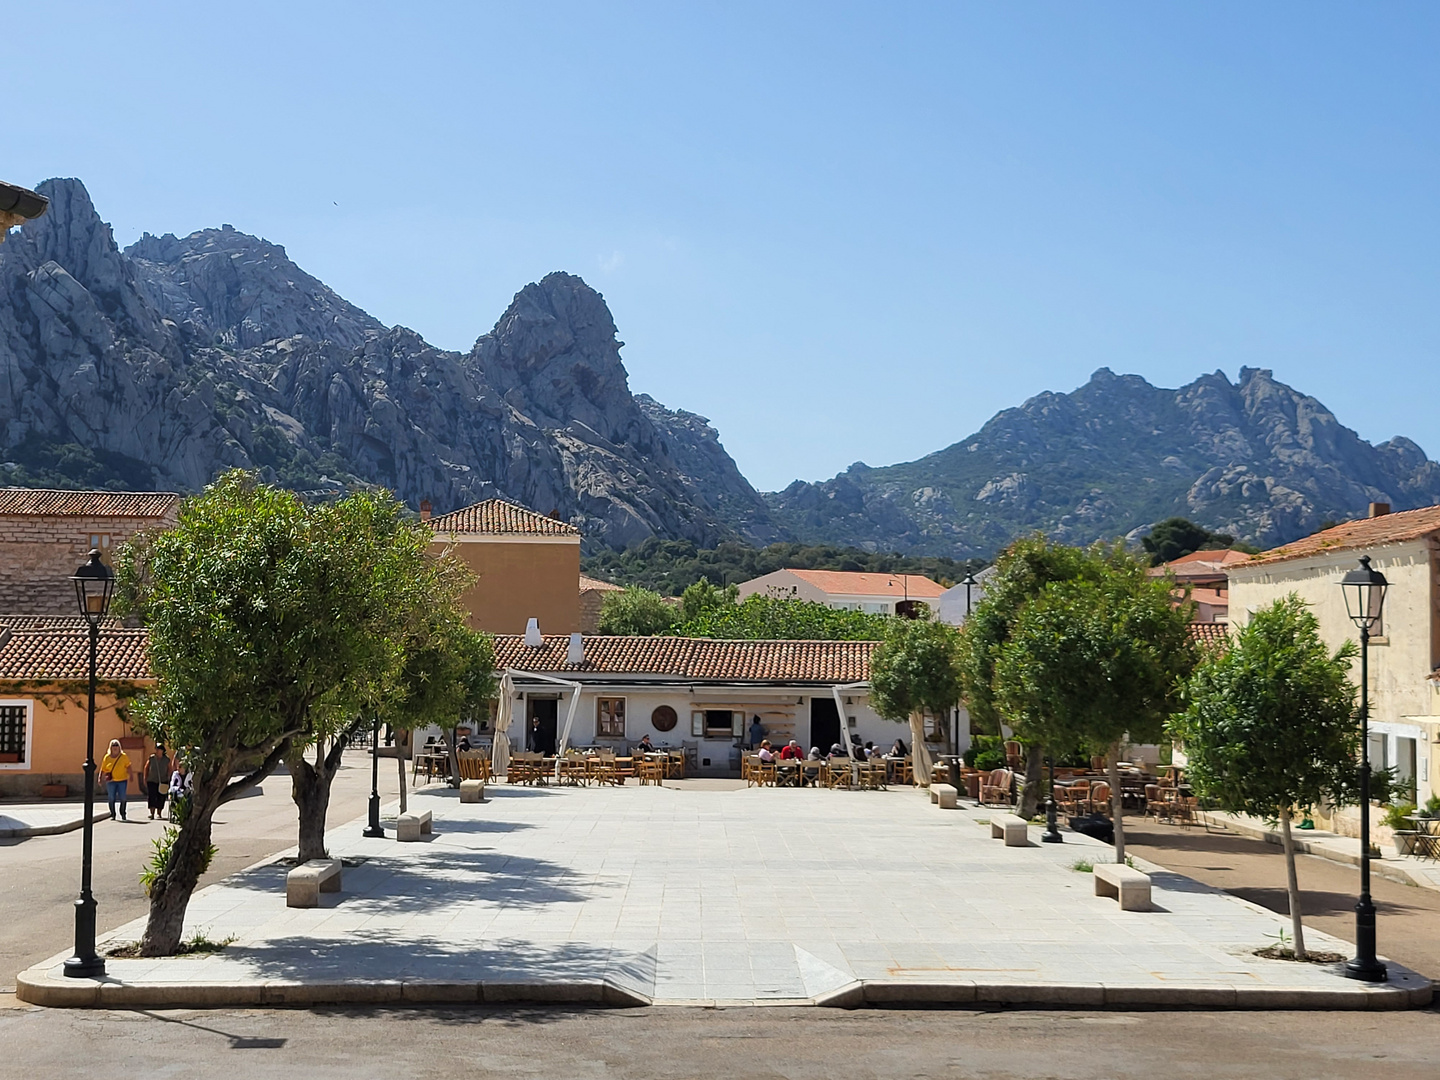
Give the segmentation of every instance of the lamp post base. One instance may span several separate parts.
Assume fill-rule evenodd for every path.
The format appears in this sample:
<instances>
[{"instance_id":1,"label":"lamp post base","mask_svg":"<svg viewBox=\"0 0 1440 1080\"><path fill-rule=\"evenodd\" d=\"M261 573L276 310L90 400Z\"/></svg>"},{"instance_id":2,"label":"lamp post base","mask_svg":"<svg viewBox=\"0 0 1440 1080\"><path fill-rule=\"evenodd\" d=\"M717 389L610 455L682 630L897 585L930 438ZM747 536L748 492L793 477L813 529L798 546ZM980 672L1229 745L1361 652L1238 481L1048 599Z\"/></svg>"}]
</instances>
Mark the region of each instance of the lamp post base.
<instances>
[{"instance_id":1,"label":"lamp post base","mask_svg":"<svg viewBox=\"0 0 1440 1080\"><path fill-rule=\"evenodd\" d=\"M1064 843L1064 838L1058 829L1055 804L1052 800L1047 806L1047 829L1040 839L1044 843Z\"/></svg>"},{"instance_id":2,"label":"lamp post base","mask_svg":"<svg viewBox=\"0 0 1440 1080\"><path fill-rule=\"evenodd\" d=\"M1369 982L1382 982L1387 981L1388 977L1387 967L1384 963L1374 959L1356 958L1346 962L1343 974L1348 978Z\"/></svg>"},{"instance_id":3,"label":"lamp post base","mask_svg":"<svg viewBox=\"0 0 1440 1080\"><path fill-rule=\"evenodd\" d=\"M370 838L384 838L386 834L380 823L380 799L378 795L372 794L369 799L368 810L368 826L363 832L364 836Z\"/></svg>"},{"instance_id":4,"label":"lamp post base","mask_svg":"<svg viewBox=\"0 0 1440 1080\"><path fill-rule=\"evenodd\" d=\"M106 967L104 959L98 956L87 958L75 956L65 960L62 967L64 976L79 978L97 978L106 975Z\"/></svg>"}]
</instances>

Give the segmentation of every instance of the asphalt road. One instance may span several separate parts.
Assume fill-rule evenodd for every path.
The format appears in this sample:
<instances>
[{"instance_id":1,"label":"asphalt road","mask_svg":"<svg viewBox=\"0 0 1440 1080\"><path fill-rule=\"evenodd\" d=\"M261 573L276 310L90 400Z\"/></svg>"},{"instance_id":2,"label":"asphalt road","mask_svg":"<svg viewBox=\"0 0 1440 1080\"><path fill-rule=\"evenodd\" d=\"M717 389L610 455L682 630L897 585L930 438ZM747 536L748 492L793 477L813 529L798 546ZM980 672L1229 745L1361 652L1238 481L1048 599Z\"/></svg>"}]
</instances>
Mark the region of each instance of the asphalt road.
<instances>
[{"instance_id":1,"label":"asphalt road","mask_svg":"<svg viewBox=\"0 0 1440 1080\"><path fill-rule=\"evenodd\" d=\"M16 973L73 945L73 904L78 894L82 846L80 830L57 835L0 841L0 991L13 991ZM261 784L261 791L229 803L218 812L213 837L219 853L201 883L201 887L297 843L297 811L290 794L290 778L283 768ZM93 888L97 901L97 924L102 933L145 915L149 904L139 884L139 872L152 853L152 842L162 834L163 823L148 821L144 800L130 800L128 822L106 820L95 825ZM327 821L333 827L365 813L370 786L369 758L362 751L352 751L335 778ZM380 790L383 799L394 799L399 791L394 759L380 759Z\"/></svg>"},{"instance_id":2,"label":"asphalt road","mask_svg":"<svg viewBox=\"0 0 1440 1080\"><path fill-rule=\"evenodd\" d=\"M152 1077L303 1078L307 1080L454 1077L794 1078L798 1080L934 1077L1214 1080L1261 1077L1265 1080L1433 1080L1439 1072L1440 1014L1431 1011L1396 1013L1153 1012L1127 1013L1016 1010L856 1011L781 1008L704 1010L676 1007L588 1012L553 1010L257 1010L214 1012L92 1012L73 1010L0 1010L0 1042L14 1075L91 1079L99 1067Z\"/></svg>"},{"instance_id":3,"label":"asphalt road","mask_svg":"<svg viewBox=\"0 0 1440 1080\"><path fill-rule=\"evenodd\" d=\"M1188 828L1126 818L1127 851L1275 911L1288 914L1285 862L1281 847L1237 835L1206 831L1202 825ZM1431 978L1440 980L1440 891L1394 882L1372 874L1372 896L1377 908L1377 951ZM1359 887L1359 869L1314 856L1297 856L1297 873L1306 925L1354 943L1354 909ZM1440 1076L1440 1063L1437 1059L1435 1076Z\"/></svg>"}]
</instances>

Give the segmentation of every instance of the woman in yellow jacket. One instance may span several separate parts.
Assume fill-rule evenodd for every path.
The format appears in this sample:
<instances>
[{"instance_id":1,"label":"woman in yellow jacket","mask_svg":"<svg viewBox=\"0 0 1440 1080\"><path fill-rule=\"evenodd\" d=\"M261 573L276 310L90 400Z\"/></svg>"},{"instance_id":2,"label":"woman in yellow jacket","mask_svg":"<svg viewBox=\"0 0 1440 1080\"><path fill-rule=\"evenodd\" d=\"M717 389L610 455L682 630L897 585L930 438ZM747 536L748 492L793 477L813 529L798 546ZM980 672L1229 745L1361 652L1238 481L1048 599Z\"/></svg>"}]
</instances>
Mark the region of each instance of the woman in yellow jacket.
<instances>
[{"instance_id":1,"label":"woman in yellow jacket","mask_svg":"<svg viewBox=\"0 0 1440 1080\"><path fill-rule=\"evenodd\" d=\"M107 784L110 818L115 820L118 801L120 820L126 820L127 788L134 767L122 748L118 739L112 739L107 753L100 765L100 772Z\"/></svg>"}]
</instances>

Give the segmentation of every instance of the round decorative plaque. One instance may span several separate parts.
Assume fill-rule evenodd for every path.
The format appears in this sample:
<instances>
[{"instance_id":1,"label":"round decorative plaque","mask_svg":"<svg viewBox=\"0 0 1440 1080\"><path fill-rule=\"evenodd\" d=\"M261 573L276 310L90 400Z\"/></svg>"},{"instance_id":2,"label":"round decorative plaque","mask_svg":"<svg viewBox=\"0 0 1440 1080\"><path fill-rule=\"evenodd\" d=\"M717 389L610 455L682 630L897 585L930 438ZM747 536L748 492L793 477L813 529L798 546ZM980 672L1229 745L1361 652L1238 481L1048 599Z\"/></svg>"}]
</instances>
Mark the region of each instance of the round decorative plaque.
<instances>
[{"instance_id":1,"label":"round decorative plaque","mask_svg":"<svg viewBox=\"0 0 1440 1080\"><path fill-rule=\"evenodd\" d=\"M677 714L675 709L667 705L660 705L653 710L651 718L652 725L658 732L668 732L675 728L677 721Z\"/></svg>"}]
</instances>

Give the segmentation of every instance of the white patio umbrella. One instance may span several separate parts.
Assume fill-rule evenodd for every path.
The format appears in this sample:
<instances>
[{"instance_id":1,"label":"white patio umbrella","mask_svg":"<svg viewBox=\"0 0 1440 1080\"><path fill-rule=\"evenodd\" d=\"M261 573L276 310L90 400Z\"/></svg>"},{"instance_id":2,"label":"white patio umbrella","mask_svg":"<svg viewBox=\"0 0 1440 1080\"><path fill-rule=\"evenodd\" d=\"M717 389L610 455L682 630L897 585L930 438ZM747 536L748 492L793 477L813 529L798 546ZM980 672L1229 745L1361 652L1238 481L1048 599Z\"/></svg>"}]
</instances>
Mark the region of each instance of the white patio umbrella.
<instances>
[{"instance_id":1,"label":"white patio umbrella","mask_svg":"<svg viewBox=\"0 0 1440 1080\"><path fill-rule=\"evenodd\" d=\"M514 684L508 668L500 679L499 696L495 731L492 743L492 772L494 777L498 778L507 774L510 755L509 727L511 723L513 711Z\"/></svg>"},{"instance_id":2,"label":"white patio umbrella","mask_svg":"<svg viewBox=\"0 0 1440 1080\"><path fill-rule=\"evenodd\" d=\"M917 784L929 787L932 779L933 763L928 747L925 742L924 717L922 713L912 712L909 718L912 754L912 770Z\"/></svg>"}]
</instances>

